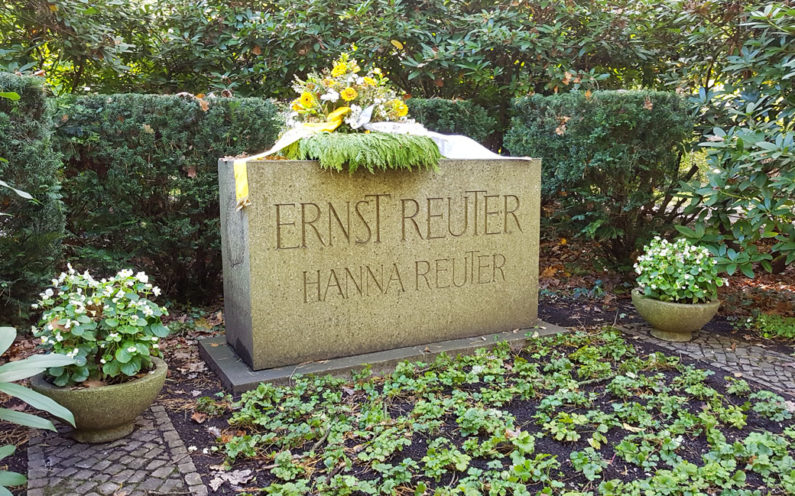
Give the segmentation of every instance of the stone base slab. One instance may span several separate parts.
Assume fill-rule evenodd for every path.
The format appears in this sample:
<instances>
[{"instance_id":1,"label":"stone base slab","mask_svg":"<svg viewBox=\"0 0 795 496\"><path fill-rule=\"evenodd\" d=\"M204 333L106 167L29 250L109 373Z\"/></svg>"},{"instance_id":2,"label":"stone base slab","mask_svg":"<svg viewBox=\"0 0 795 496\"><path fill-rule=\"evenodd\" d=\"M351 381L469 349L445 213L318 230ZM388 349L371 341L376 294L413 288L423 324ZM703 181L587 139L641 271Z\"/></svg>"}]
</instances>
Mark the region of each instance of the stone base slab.
<instances>
[{"instance_id":1,"label":"stone base slab","mask_svg":"<svg viewBox=\"0 0 795 496\"><path fill-rule=\"evenodd\" d=\"M259 383L289 384L292 377L299 374L304 375L310 374L344 376L369 364L374 374L379 375L391 372L398 363L405 360L418 361L432 361L438 354L445 353L452 356L473 353L477 348L491 347L502 341L509 342L512 348L519 349L530 339L534 337L547 336L568 331L568 329L544 322L539 320L537 326L469 338L456 339L417 346L413 346L332 359L254 371L242 360L226 342L225 336L221 335L199 340L199 351L201 356L213 371L217 374L226 390L237 394L256 388Z\"/></svg>"}]
</instances>

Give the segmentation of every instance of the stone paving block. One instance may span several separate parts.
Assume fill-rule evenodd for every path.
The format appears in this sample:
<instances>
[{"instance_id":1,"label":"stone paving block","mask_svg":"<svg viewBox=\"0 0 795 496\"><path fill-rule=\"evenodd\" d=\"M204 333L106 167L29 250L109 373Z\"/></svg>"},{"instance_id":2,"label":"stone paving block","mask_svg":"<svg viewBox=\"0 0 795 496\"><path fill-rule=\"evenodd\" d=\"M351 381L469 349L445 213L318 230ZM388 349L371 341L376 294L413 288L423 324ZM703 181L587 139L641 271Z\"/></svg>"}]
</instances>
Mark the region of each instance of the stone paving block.
<instances>
[{"instance_id":1,"label":"stone paving block","mask_svg":"<svg viewBox=\"0 0 795 496\"><path fill-rule=\"evenodd\" d=\"M119 489L122 487L120 484L113 483L111 482L107 482L99 486L98 491L103 495L111 495L115 493Z\"/></svg>"},{"instance_id":2,"label":"stone paving block","mask_svg":"<svg viewBox=\"0 0 795 496\"><path fill-rule=\"evenodd\" d=\"M190 474L185 477L185 482L186 480L187 484L193 486L193 485L197 485L202 483L201 476L197 473L193 472L195 473Z\"/></svg>"},{"instance_id":3,"label":"stone paving block","mask_svg":"<svg viewBox=\"0 0 795 496\"><path fill-rule=\"evenodd\" d=\"M28 450L28 496L102 496L114 495L121 487L126 496L149 496L160 493L175 494L208 494L182 442L163 407L156 405L141 416L136 423L136 429L129 437L110 443L95 445L79 444L66 437L64 428L60 433L36 433L31 437Z\"/></svg>"}]
</instances>

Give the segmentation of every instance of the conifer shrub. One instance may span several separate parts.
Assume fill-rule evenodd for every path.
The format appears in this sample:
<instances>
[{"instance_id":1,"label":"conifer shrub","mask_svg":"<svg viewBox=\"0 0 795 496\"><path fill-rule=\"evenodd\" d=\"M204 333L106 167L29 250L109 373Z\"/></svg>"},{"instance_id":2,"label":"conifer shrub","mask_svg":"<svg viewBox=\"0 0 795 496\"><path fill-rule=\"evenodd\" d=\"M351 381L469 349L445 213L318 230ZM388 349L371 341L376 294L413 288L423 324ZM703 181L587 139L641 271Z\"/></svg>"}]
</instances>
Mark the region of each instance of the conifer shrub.
<instances>
[{"instance_id":1,"label":"conifer shrub","mask_svg":"<svg viewBox=\"0 0 795 496\"><path fill-rule=\"evenodd\" d=\"M0 72L0 93L16 94L19 98L0 98L0 170L0 179L12 186L31 195L35 201L26 199L7 188L0 188L0 231L0 319L6 322L19 321L27 316L28 306L45 282L49 281L61 252L61 242L64 230L64 221L58 177L61 164L59 156L53 149L51 113L41 78L19 76Z\"/></svg>"},{"instance_id":2,"label":"conifer shrub","mask_svg":"<svg viewBox=\"0 0 795 496\"><path fill-rule=\"evenodd\" d=\"M695 171L680 172L682 154L693 134L693 124L683 99L673 93L650 91L621 91L575 92L549 96L535 95L515 100L512 124L505 136L504 145L511 155L540 157L543 166L542 194L545 202L555 201L552 216L563 229L598 241L609 259L628 269L632 255L656 234L669 231L682 210L675 196L680 181L688 179Z\"/></svg>"},{"instance_id":3,"label":"conifer shrub","mask_svg":"<svg viewBox=\"0 0 795 496\"><path fill-rule=\"evenodd\" d=\"M111 273L131 264L153 276L170 296L194 302L209 299L220 293L221 266L217 163L220 157L262 151L273 144L282 125L275 105L269 100L253 98L217 98L199 99L189 95L116 94L66 97L59 101L57 136L65 160L64 195L69 209L68 230L68 255L76 267L90 268L98 273Z\"/></svg>"},{"instance_id":4,"label":"conifer shrub","mask_svg":"<svg viewBox=\"0 0 795 496\"><path fill-rule=\"evenodd\" d=\"M409 116L430 130L446 134L459 134L467 136L482 144L486 143L489 137L497 131L498 121L483 107L467 100L451 100L439 98L424 99L420 98L412 98L407 101L409 108Z\"/></svg>"}]
</instances>

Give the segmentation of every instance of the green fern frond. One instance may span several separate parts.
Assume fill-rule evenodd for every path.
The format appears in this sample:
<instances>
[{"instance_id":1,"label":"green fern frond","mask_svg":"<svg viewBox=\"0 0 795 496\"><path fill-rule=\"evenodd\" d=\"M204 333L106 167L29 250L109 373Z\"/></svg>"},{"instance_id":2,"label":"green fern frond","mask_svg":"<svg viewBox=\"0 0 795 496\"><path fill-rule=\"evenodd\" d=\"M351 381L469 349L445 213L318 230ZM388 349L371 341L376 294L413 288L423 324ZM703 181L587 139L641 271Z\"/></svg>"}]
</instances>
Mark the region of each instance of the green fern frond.
<instances>
[{"instance_id":1,"label":"green fern frond","mask_svg":"<svg viewBox=\"0 0 795 496\"><path fill-rule=\"evenodd\" d=\"M441 155L435 143L429 137L383 133L320 133L300 140L281 152L286 158L300 160L319 160L321 168L342 171L345 165L351 174L362 166L372 173L376 170L399 169L430 169L436 172Z\"/></svg>"}]
</instances>

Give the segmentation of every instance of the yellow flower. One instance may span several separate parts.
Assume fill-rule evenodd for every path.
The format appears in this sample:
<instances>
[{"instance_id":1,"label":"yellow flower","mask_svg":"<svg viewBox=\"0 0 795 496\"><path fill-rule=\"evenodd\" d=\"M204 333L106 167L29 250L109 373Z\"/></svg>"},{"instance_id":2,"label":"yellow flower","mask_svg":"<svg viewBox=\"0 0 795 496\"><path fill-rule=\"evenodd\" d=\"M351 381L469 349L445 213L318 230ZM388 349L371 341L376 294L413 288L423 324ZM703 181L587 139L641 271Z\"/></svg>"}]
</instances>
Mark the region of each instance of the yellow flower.
<instances>
[{"instance_id":1,"label":"yellow flower","mask_svg":"<svg viewBox=\"0 0 795 496\"><path fill-rule=\"evenodd\" d=\"M376 82L373 78L365 76L363 79L365 84L369 85L370 86L376 86L377 83Z\"/></svg>"},{"instance_id":2,"label":"yellow flower","mask_svg":"<svg viewBox=\"0 0 795 496\"><path fill-rule=\"evenodd\" d=\"M343 89L340 94L342 98L346 101L350 101L354 100L357 96L358 95L357 91L353 88L352 87L348 87L344 89Z\"/></svg>"},{"instance_id":3,"label":"yellow flower","mask_svg":"<svg viewBox=\"0 0 795 496\"><path fill-rule=\"evenodd\" d=\"M381 69L379 68L374 68L372 71L373 73L377 75L381 75L382 73Z\"/></svg>"},{"instance_id":4,"label":"yellow flower","mask_svg":"<svg viewBox=\"0 0 795 496\"><path fill-rule=\"evenodd\" d=\"M408 107L405 103L400 100L392 100L392 107L399 117L405 117L408 113Z\"/></svg>"},{"instance_id":5,"label":"yellow flower","mask_svg":"<svg viewBox=\"0 0 795 496\"><path fill-rule=\"evenodd\" d=\"M338 77L344 75L348 70L347 64L344 62L338 62L333 68L331 74L334 77Z\"/></svg>"},{"instance_id":6,"label":"yellow flower","mask_svg":"<svg viewBox=\"0 0 795 496\"><path fill-rule=\"evenodd\" d=\"M291 106L292 110L297 111L301 110L302 109L299 99L296 99L291 102Z\"/></svg>"},{"instance_id":7,"label":"yellow flower","mask_svg":"<svg viewBox=\"0 0 795 496\"><path fill-rule=\"evenodd\" d=\"M302 92L300 99L300 105L306 108L311 108L315 102L315 98L313 94L309 92Z\"/></svg>"}]
</instances>

